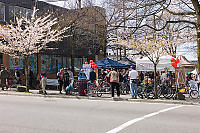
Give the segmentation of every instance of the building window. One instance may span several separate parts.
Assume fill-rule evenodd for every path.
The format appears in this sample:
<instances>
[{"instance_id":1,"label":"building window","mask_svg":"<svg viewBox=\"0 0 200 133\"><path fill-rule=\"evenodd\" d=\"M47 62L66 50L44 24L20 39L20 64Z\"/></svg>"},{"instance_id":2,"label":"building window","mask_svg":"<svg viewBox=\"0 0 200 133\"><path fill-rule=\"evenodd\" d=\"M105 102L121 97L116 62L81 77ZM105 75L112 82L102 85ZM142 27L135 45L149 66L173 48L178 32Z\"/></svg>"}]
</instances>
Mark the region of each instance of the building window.
<instances>
[{"instance_id":1,"label":"building window","mask_svg":"<svg viewBox=\"0 0 200 133\"><path fill-rule=\"evenodd\" d=\"M14 22L14 15L15 17L14 13L15 15L15 10L14 6L9 6L9 20L12 22Z\"/></svg>"},{"instance_id":2,"label":"building window","mask_svg":"<svg viewBox=\"0 0 200 133\"><path fill-rule=\"evenodd\" d=\"M26 18L31 19L32 11L32 10L26 8L15 6L9 6L9 20L15 23L16 21L16 17L28 17Z\"/></svg>"},{"instance_id":3,"label":"building window","mask_svg":"<svg viewBox=\"0 0 200 133\"><path fill-rule=\"evenodd\" d=\"M4 4L0 2L0 21L5 21L5 4Z\"/></svg>"}]
</instances>

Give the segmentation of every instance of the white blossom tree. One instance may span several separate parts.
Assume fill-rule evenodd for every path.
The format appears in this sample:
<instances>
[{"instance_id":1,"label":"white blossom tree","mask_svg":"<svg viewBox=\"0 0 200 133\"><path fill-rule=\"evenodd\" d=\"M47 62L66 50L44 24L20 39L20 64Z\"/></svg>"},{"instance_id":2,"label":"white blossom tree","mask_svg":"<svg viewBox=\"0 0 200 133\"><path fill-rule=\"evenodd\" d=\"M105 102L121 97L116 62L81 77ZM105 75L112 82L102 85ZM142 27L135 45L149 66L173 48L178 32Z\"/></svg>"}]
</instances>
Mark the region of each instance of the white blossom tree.
<instances>
[{"instance_id":1,"label":"white blossom tree","mask_svg":"<svg viewBox=\"0 0 200 133\"><path fill-rule=\"evenodd\" d=\"M42 16L38 16L36 15L38 10L34 7L32 15L30 20L27 16L25 17L16 16L16 23L14 23L8 24L6 28L1 28L0 31L0 36L1 36L8 42L6 43L0 43L0 49L2 53L7 54L13 57L15 57L24 56L25 60L25 67L26 83L27 91L29 91L28 80L28 66L27 61L29 56L39 52L41 50L46 47L49 42L51 42L58 41L62 39L69 28L67 27L63 28L59 27L57 18L53 18L51 14L49 14Z\"/></svg>"}]
</instances>

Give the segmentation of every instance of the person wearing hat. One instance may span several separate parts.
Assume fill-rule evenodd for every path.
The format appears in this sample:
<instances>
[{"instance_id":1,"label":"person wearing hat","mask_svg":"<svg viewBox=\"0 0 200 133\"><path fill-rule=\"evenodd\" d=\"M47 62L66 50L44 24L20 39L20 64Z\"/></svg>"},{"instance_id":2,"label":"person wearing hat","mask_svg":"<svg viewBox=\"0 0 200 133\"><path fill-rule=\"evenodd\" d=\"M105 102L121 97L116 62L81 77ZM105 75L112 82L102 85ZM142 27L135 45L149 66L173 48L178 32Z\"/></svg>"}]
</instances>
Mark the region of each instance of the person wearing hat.
<instances>
[{"instance_id":1,"label":"person wearing hat","mask_svg":"<svg viewBox=\"0 0 200 133\"><path fill-rule=\"evenodd\" d=\"M78 87L78 92L80 96L85 96L85 91L83 90L87 89L87 79L86 81L87 78L85 72L84 74L84 69L81 69L81 71L79 73L77 87L78 85L77 89Z\"/></svg>"},{"instance_id":2,"label":"person wearing hat","mask_svg":"<svg viewBox=\"0 0 200 133\"><path fill-rule=\"evenodd\" d=\"M132 98L136 99L137 97L137 87L138 73L136 70L135 71L133 66L131 66L131 71L129 71L129 75L128 76L130 80L130 89L132 97Z\"/></svg>"},{"instance_id":3,"label":"person wearing hat","mask_svg":"<svg viewBox=\"0 0 200 133\"><path fill-rule=\"evenodd\" d=\"M81 69L80 74L79 72L78 80L81 79L87 79L87 77L84 71L84 69Z\"/></svg>"}]
</instances>

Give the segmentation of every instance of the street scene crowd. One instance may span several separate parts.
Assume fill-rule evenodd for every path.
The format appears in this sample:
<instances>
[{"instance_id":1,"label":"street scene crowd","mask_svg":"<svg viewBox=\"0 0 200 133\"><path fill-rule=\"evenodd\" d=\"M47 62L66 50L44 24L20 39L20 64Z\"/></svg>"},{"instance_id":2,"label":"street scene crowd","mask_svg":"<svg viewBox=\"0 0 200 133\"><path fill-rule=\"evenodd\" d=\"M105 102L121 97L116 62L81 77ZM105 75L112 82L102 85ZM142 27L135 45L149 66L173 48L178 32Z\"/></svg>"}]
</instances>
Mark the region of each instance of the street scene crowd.
<instances>
[{"instance_id":1,"label":"street scene crowd","mask_svg":"<svg viewBox=\"0 0 200 133\"><path fill-rule=\"evenodd\" d=\"M120 95L130 95L130 98L136 99L139 98L145 99L143 98L151 99L155 98L176 99L180 99L184 100L186 95L193 99L197 99L200 98L200 93L199 89L200 81L200 73L196 74L190 73L186 74L186 80L185 84L177 84L176 81L175 73L170 71L164 71L156 73L156 91L154 85L154 72L144 72L135 70L135 66L130 66L130 68L122 69L113 68L99 69L91 68L88 75L86 73L84 69L81 69L77 76L74 76L70 68L62 68L56 75L57 79L54 79L53 82L60 94L85 96L100 97L105 94L111 94L111 97L114 98L116 92L117 98L120 98ZM1 80L1 84L2 90L8 90L12 88L17 88L22 82L22 73L17 69L13 72L7 70L7 68L2 67L2 69L0 72ZM47 73L38 74L36 78L31 70L29 72L29 81L30 89L34 89L41 90L42 94L47 95L46 87L48 89L48 81L53 79L47 79Z\"/></svg>"}]
</instances>

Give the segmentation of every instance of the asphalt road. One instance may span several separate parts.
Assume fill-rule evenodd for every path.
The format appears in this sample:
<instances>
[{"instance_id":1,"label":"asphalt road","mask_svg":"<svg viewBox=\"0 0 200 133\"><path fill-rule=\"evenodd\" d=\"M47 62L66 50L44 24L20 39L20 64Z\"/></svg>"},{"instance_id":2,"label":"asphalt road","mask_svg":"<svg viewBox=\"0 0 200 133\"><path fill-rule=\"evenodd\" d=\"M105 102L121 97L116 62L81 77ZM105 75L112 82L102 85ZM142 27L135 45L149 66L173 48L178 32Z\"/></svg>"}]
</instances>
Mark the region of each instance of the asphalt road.
<instances>
[{"instance_id":1,"label":"asphalt road","mask_svg":"<svg viewBox=\"0 0 200 133\"><path fill-rule=\"evenodd\" d=\"M165 104L135 103L133 102L117 101L109 101L81 100L58 98L53 98L13 96L0 96L0 133L113 133L117 132L122 133L200 133L200 106L175 105Z\"/></svg>"}]
</instances>

